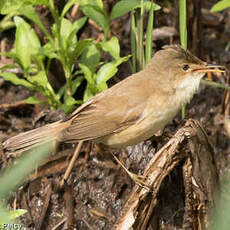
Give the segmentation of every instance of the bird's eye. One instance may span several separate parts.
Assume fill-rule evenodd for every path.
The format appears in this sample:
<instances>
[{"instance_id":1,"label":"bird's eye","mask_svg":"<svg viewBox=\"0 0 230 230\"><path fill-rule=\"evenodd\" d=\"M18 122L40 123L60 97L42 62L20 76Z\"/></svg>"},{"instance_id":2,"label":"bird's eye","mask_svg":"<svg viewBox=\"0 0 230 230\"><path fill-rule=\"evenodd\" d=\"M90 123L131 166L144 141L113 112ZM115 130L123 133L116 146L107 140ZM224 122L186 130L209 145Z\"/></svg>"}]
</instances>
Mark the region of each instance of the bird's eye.
<instances>
[{"instance_id":1,"label":"bird's eye","mask_svg":"<svg viewBox=\"0 0 230 230\"><path fill-rule=\"evenodd\" d=\"M184 64L182 67L183 70L186 71L189 69L189 65L188 64Z\"/></svg>"}]
</instances>

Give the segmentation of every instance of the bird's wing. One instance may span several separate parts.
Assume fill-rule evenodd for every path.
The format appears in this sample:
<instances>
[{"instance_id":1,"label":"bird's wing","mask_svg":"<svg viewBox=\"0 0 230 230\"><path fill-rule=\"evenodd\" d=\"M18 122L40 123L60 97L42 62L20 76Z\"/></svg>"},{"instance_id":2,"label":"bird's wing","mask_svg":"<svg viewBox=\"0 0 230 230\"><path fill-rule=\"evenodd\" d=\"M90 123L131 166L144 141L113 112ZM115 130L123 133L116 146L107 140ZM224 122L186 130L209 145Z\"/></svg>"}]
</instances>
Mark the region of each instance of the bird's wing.
<instances>
[{"instance_id":1,"label":"bird's wing","mask_svg":"<svg viewBox=\"0 0 230 230\"><path fill-rule=\"evenodd\" d=\"M147 101L150 94L150 87L144 79L140 78L139 74L131 75L131 78L135 78L130 83L130 79L126 79L107 90L101 93L96 96L91 100L80 107L67 119L71 122L69 127L62 132L61 140L68 142L94 139L105 136L112 133L117 132L128 127L133 124L139 119L140 119L146 106ZM145 90L146 86L144 85L148 85L149 90ZM138 93L136 93L138 89ZM145 87L142 89L140 88Z\"/></svg>"}]
</instances>

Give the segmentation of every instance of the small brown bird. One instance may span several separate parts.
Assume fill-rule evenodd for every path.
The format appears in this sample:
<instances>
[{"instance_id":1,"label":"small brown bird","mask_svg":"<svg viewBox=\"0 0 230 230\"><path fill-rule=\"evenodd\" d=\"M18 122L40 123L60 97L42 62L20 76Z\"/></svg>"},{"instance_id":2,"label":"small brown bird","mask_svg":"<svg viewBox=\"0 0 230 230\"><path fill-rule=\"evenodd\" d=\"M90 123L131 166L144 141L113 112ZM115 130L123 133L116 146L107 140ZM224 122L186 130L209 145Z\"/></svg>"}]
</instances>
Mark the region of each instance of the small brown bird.
<instances>
[{"instance_id":1,"label":"small brown bird","mask_svg":"<svg viewBox=\"0 0 230 230\"><path fill-rule=\"evenodd\" d=\"M190 100L198 88L202 77L208 72L225 72L213 66L209 65L177 45L166 46L160 51L155 54L144 70L132 75L105 91L95 96L90 100L78 108L69 116L62 120L18 135L8 139L3 143L3 147L8 151L22 152L35 146L49 141L62 142L75 142L89 140L93 140L98 143L102 143L107 146L114 148L118 148L133 145L149 138L171 121L184 104Z\"/></svg>"}]
</instances>

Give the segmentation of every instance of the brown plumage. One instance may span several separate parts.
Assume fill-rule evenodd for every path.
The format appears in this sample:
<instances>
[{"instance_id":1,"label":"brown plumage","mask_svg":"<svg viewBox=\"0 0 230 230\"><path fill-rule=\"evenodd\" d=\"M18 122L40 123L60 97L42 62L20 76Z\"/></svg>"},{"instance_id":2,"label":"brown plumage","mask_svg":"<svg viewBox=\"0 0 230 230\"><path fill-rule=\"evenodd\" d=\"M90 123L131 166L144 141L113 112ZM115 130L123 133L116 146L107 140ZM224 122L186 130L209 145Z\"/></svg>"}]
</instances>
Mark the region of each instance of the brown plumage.
<instances>
[{"instance_id":1,"label":"brown plumage","mask_svg":"<svg viewBox=\"0 0 230 230\"><path fill-rule=\"evenodd\" d=\"M13 151L22 152L42 143L50 141L61 142L75 142L87 140L94 140L114 148L132 145L149 138L157 131L162 128L170 121L171 121L183 104L189 101L198 87L201 79L206 72L221 72L221 70L214 69L188 52L184 51L180 46L166 46L164 49L156 53L144 70L132 75L114 86L97 95L74 111L71 115L62 120L18 135L9 139L3 143L3 147L8 151Z\"/></svg>"}]
</instances>

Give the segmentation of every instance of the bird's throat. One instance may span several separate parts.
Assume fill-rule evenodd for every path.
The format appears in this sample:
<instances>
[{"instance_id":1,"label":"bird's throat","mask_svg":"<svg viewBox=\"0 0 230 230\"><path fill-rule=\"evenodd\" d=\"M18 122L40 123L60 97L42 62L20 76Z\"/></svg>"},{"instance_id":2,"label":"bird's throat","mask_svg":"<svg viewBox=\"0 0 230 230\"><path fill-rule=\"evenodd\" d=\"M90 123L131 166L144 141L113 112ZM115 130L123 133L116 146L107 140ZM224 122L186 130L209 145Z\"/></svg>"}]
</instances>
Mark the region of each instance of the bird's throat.
<instances>
[{"instance_id":1,"label":"bird's throat","mask_svg":"<svg viewBox=\"0 0 230 230\"><path fill-rule=\"evenodd\" d=\"M187 76L184 80L180 82L174 90L175 90L175 93L174 98L176 102L180 104L179 106L183 105L184 104L189 102L195 93L198 89L200 84L200 81L203 76L203 73L202 75L196 76Z\"/></svg>"}]
</instances>

